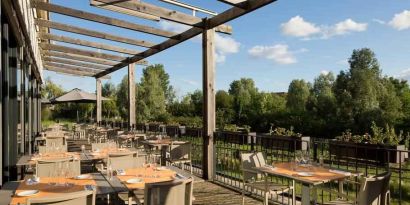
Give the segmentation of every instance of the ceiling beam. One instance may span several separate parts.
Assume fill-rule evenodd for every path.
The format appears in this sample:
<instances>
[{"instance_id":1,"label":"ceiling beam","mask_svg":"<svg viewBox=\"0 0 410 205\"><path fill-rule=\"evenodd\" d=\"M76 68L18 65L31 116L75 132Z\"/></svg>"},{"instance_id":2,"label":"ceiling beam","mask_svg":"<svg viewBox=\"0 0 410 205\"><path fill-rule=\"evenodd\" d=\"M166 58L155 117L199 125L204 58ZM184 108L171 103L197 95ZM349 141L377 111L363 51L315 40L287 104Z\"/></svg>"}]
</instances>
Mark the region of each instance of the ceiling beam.
<instances>
[{"instance_id":1,"label":"ceiling beam","mask_svg":"<svg viewBox=\"0 0 410 205\"><path fill-rule=\"evenodd\" d=\"M95 69L100 70L104 70L110 67L99 65L93 64L81 62L79 61L70 60L61 58L59 58L44 56L43 58L44 61L51 62L60 63L70 65L78 66L82 67Z\"/></svg>"},{"instance_id":2,"label":"ceiling beam","mask_svg":"<svg viewBox=\"0 0 410 205\"><path fill-rule=\"evenodd\" d=\"M144 13L132 10L125 8L117 7L119 6L110 5L100 2L94 0L90 0L90 5L95 7L112 11L128 15L145 19L155 21L160 21L160 17Z\"/></svg>"},{"instance_id":3,"label":"ceiling beam","mask_svg":"<svg viewBox=\"0 0 410 205\"><path fill-rule=\"evenodd\" d=\"M89 63L103 65L111 67L119 63L109 60L98 58L96 58L85 56L69 53L59 52L55 51L41 50L41 52L42 56L46 57L54 57L61 58ZM146 65L149 63L145 60L141 60L141 61L136 62L136 64L141 65Z\"/></svg>"},{"instance_id":4,"label":"ceiling beam","mask_svg":"<svg viewBox=\"0 0 410 205\"><path fill-rule=\"evenodd\" d=\"M125 54L129 54L134 55L140 53L140 51L137 51L124 48L110 45L106 44L88 41L80 39L77 39L66 36L50 34L51 33L40 33L40 38L50 40L62 42L78 45L94 48L99 49L110 51L117 52Z\"/></svg>"},{"instance_id":5,"label":"ceiling beam","mask_svg":"<svg viewBox=\"0 0 410 205\"><path fill-rule=\"evenodd\" d=\"M75 48L64 46L52 44L42 43L40 43L40 48L42 48L44 50L48 50L62 52L75 54L82 55L90 57L98 58L107 59L114 61L118 61L120 62L125 60L128 58L110 54L102 53L86 50Z\"/></svg>"},{"instance_id":6,"label":"ceiling beam","mask_svg":"<svg viewBox=\"0 0 410 205\"><path fill-rule=\"evenodd\" d=\"M46 65L43 65L45 70L56 72L61 74L65 74L77 76L84 77L93 77L94 75L94 73L87 72L81 71L68 70L63 68ZM104 76L101 78L106 79L110 79L110 76Z\"/></svg>"},{"instance_id":7,"label":"ceiling beam","mask_svg":"<svg viewBox=\"0 0 410 205\"><path fill-rule=\"evenodd\" d=\"M142 40L131 39L126 37L119 36L106 33L87 29L79 27L69 25L56 22L45 20L40 19L36 19L36 21L35 21L37 25L42 27L46 27L59 30L83 35L102 39L114 41L127 44L132 45L140 46L149 48L155 45L154 43L149 42Z\"/></svg>"},{"instance_id":8,"label":"ceiling beam","mask_svg":"<svg viewBox=\"0 0 410 205\"><path fill-rule=\"evenodd\" d=\"M144 25L141 25L118 19L105 16L84 11L74 9L54 4L43 2L40 0L33 0L33 5L36 9L45 10L51 12L60 14L72 17L100 23L108 25L122 28L136 31L154 35L169 38L173 37L176 33Z\"/></svg>"},{"instance_id":9,"label":"ceiling beam","mask_svg":"<svg viewBox=\"0 0 410 205\"><path fill-rule=\"evenodd\" d=\"M215 16L217 13L207 9L202 8L192 5L182 2L175 0L159 0L176 6L177 6L194 11L194 13L197 11L207 14ZM196 15L192 15L194 16Z\"/></svg>"},{"instance_id":10,"label":"ceiling beam","mask_svg":"<svg viewBox=\"0 0 410 205\"><path fill-rule=\"evenodd\" d=\"M123 8L131 9L132 10L158 16L163 19L183 24L200 28L204 28L204 26L201 18L189 15L188 14L172 10L144 2L136 0L126 0L128 1L120 0L96 0L96 1L104 3L108 5L114 5ZM219 25L216 30L217 31L222 33L231 34L232 32L232 27L228 25Z\"/></svg>"},{"instance_id":11,"label":"ceiling beam","mask_svg":"<svg viewBox=\"0 0 410 205\"><path fill-rule=\"evenodd\" d=\"M131 63L139 61L162 51L178 44L202 33L203 30L195 27L192 28L178 35L178 41L173 39L169 39L139 54L129 58L128 62L122 62L116 65L109 69L97 74L96 77L100 77L115 71L124 67ZM247 8L246 10L236 7L231 8L218 15L208 19L204 19L204 24L207 25L207 29L211 29L223 24L229 21L267 5L276 1L277 0L248 0L240 4L245 7L245 3Z\"/></svg>"}]
</instances>

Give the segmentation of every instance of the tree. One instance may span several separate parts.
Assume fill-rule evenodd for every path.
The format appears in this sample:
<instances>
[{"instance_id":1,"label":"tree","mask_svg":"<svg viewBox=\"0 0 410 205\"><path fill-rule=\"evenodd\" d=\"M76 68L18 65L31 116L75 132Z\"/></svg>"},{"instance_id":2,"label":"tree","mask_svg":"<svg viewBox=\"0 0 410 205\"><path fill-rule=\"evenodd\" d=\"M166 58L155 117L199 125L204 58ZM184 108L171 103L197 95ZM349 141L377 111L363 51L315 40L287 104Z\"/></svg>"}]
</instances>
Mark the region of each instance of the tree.
<instances>
[{"instance_id":1,"label":"tree","mask_svg":"<svg viewBox=\"0 0 410 205\"><path fill-rule=\"evenodd\" d=\"M116 94L116 99L115 97L116 104L118 108L118 111L122 119L127 119L128 115L128 75L125 75L118 86L118 88Z\"/></svg>"},{"instance_id":2,"label":"tree","mask_svg":"<svg viewBox=\"0 0 410 205\"><path fill-rule=\"evenodd\" d=\"M247 112L248 112L252 111L250 110L252 103L252 99L254 99L258 91L253 80L250 78L241 78L240 80L236 80L231 83L230 86L229 93L233 98L234 106L233 106L235 113L236 117L236 121L238 124L242 124L243 122L247 121Z\"/></svg>"},{"instance_id":3,"label":"tree","mask_svg":"<svg viewBox=\"0 0 410 205\"><path fill-rule=\"evenodd\" d=\"M105 83L102 87L102 96L110 99L108 100L102 101L102 114L108 118L114 117L118 116L119 112L117 105L116 94L117 96L117 91L115 85L111 83Z\"/></svg>"},{"instance_id":4,"label":"tree","mask_svg":"<svg viewBox=\"0 0 410 205\"><path fill-rule=\"evenodd\" d=\"M45 82L42 87L41 91L41 95L43 99L53 99L58 97L64 94L64 92L63 88L59 85L55 84L50 78L49 76L45 81Z\"/></svg>"},{"instance_id":5,"label":"tree","mask_svg":"<svg viewBox=\"0 0 410 205\"><path fill-rule=\"evenodd\" d=\"M305 111L306 109L306 104L308 100L310 93L310 84L306 82L303 80L293 80L290 84L288 90L287 101L286 105L289 110L290 111L296 113L301 113Z\"/></svg>"}]
</instances>

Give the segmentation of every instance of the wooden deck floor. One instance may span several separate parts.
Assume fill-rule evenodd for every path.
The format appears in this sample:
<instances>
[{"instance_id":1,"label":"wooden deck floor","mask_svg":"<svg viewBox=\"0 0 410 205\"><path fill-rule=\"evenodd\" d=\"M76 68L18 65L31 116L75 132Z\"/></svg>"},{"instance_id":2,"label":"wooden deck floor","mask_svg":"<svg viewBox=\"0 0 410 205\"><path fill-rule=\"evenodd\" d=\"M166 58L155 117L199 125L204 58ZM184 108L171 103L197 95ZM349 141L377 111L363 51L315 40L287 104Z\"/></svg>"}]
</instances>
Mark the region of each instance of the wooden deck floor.
<instances>
[{"instance_id":1,"label":"wooden deck floor","mask_svg":"<svg viewBox=\"0 0 410 205\"><path fill-rule=\"evenodd\" d=\"M210 182L199 182L194 184L194 195L195 199L193 203L195 205L238 205L242 204L242 197L240 193L234 191L218 185ZM262 204L262 202L249 197L245 197L245 204Z\"/></svg>"}]
</instances>

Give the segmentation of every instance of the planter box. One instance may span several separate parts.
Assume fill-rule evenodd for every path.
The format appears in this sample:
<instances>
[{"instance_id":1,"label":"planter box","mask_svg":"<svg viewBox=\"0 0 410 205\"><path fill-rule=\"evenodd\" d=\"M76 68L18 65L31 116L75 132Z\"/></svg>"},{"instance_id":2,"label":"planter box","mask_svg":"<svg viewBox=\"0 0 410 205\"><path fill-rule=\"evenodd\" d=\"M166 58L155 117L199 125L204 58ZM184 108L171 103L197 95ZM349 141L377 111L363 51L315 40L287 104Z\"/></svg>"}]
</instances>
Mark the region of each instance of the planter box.
<instances>
[{"instance_id":1,"label":"planter box","mask_svg":"<svg viewBox=\"0 0 410 205\"><path fill-rule=\"evenodd\" d=\"M251 144L252 142L252 137L256 137L256 133L241 132L227 131L218 131L214 133L214 134L217 139L226 143L231 143L241 145L247 144Z\"/></svg>"},{"instance_id":2,"label":"planter box","mask_svg":"<svg viewBox=\"0 0 410 205\"><path fill-rule=\"evenodd\" d=\"M400 163L405 161L408 156L407 150L406 150L404 145L390 146L392 145L383 145L363 143L345 142L343 141L333 140L329 142L329 149L332 155L335 155L338 159L342 159L346 160L351 159L356 159L366 161L372 161L377 164L394 163Z\"/></svg>"},{"instance_id":3,"label":"planter box","mask_svg":"<svg viewBox=\"0 0 410 205\"><path fill-rule=\"evenodd\" d=\"M308 148L310 144L310 137L308 136L297 137L295 136L281 136L265 134L257 138L256 144L264 147L270 149L275 148L281 150L285 150L293 152L299 150L308 150Z\"/></svg>"},{"instance_id":4,"label":"planter box","mask_svg":"<svg viewBox=\"0 0 410 205\"><path fill-rule=\"evenodd\" d=\"M169 136L172 138L178 137L179 135L179 130L180 130L178 125L167 125L165 129L166 129L166 133L168 137Z\"/></svg>"}]
</instances>

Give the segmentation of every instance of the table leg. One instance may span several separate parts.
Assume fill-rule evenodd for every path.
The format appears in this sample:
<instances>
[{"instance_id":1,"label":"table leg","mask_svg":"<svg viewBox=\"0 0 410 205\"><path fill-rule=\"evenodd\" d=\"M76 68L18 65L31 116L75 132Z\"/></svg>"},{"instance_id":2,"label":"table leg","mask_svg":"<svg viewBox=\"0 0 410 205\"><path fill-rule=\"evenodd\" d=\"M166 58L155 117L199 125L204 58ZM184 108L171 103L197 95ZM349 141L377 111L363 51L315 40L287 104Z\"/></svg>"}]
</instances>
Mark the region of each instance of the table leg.
<instances>
[{"instance_id":1,"label":"table leg","mask_svg":"<svg viewBox=\"0 0 410 205\"><path fill-rule=\"evenodd\" d=\"M344 190L343 184L343 180L338 180L338 184L339 188L338 186L339 190L339 193L342 194L343 194Z\"/></svg>"},{"instance_id":2,"label":"table leg","mask_svg":"<svg viewBox=\"0 0 410 205\"><path fill-rule=\"evenodd\" d=\"M264 204L267 205L268 205L268 177L266 173L264 177L265 179L265 191L264 195L265 193L264 200Z\"/></svg>"},{"instance_id":3,"label":"table leg","mask_svg":"<svg viewBox=\"0 0 410 205\"><path fill-rule=\"evenodd\" d=\"M303 183L302 186L302 205L310 205L311 198L310 197L310 185L308 184Z\"/></svg>"},{"instance_id":4,"label":"table leg","mask_svg":"<svg viewBox=\"0 0 410 205\"><path fill-rule=\"evenodd\" d=\"M292 188L293 186L292 195L292 205L296 205L296 187L295 180L292 180Z\"/></svg>"}]
</instances>

